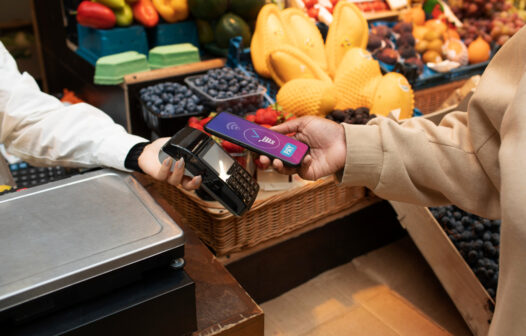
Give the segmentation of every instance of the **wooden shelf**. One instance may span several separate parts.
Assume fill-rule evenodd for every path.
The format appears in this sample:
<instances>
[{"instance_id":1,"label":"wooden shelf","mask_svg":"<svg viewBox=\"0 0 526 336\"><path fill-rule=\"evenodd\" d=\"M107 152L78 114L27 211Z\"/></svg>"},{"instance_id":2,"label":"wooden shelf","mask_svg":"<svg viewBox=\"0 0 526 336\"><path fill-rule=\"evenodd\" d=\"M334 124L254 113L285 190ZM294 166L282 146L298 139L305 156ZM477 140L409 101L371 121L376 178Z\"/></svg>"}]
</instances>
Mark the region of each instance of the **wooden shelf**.
<instances>
[{"instance_id":1,"label":"wooden shelf","mask_svg":"<svg viewBox=\"0 0 526 336\"><path fill-rule=\"evenodd\" d=\"M398 11L388 10L390 11L372 12L364 12L364 17L365 15L366 20L371 21L383 19L394 19L398 17L400 13L400 11L396 10Z\"/></svg>"},{"instance_id":2,"label":"wooden shelf","mask_svg":"<svg viewBox=\"0 0 526 336\"><path fill-rule=\"evenodd\" d=\"M25 28L30 27L32 26L32 22L29 20L9 20L11 21L0 22L0 29L8 29Z\"/></svg>"}]
</instances>

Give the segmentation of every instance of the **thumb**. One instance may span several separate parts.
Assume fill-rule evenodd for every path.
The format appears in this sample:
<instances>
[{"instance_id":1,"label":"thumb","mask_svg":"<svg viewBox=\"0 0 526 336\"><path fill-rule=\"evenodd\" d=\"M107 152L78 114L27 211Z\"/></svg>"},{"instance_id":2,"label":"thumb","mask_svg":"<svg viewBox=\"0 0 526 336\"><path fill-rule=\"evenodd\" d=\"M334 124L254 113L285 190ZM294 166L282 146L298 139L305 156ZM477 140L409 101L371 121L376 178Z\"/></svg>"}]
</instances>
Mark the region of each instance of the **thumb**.
<instances>
[{"instance_id":1,"label":"thumb","mask_svg":"<svg viewBox=\"0 0 526 336\"><path fill-rule=\"evenodd\" d=\"M271 130L284 134L300 132L303 127L304 123L303 118L297 118L299 119L295 119L288 121L287 121L279 125L272 127Z\"/></svg>"}]
</instances>

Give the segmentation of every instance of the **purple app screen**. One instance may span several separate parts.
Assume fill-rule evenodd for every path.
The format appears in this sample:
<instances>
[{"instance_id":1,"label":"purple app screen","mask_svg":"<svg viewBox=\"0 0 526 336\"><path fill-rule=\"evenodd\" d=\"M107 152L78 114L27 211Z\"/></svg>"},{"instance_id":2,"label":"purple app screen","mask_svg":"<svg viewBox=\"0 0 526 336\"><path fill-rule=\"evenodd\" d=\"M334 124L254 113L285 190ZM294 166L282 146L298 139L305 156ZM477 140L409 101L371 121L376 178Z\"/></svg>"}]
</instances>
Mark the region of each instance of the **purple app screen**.
<instances>
[{"instance_id":1,"label":"purple app screen","mask_svg":"<svg viewBox=\"0 0 526 336\"><path fill-rule=\"evenodd\" d=\"M306 144L248 121L239 117L226 113L221 113L210 121L206 126L206 128L235 139L240 142L248 144L260 150L284 161L297 165L301 162L308 148Z\"/></svg>"}]
</instances>

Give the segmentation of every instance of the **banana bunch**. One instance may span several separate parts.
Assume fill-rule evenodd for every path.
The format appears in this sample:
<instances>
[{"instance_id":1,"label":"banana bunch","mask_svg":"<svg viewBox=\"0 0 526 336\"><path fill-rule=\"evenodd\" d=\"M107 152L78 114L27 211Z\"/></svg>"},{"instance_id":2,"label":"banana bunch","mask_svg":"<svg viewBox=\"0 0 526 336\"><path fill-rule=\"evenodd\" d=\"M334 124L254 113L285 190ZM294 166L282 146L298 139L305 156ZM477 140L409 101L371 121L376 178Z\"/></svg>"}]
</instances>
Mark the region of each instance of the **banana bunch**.
<instances>
[{"instance_id":1,"label":"banana bunch","mask_svg":"<svg viewBox=\"0 0 526 336\"><path fill-rule=\"evenodd\" d=\"M313 22L303 11L293 8L288 8L282 11L275 5L269 4L264 6L259 13L251 45L251 55L254 68L259 75L272 79L281 87L277 96L277 102L287 112L291 112L298 116L305 115L316 115L323 116L335 109L355 109L359 107L369 107L373 114L387 116L392 110L398 110L400 119L412 117L414 103L413 92L405 77L395 72L382 76L379 65L365 48L368 40L368 26L363 14L353 3L340 1L334 9L333 18L325 44L319 31Z\"/></svg>"}]
</instances>

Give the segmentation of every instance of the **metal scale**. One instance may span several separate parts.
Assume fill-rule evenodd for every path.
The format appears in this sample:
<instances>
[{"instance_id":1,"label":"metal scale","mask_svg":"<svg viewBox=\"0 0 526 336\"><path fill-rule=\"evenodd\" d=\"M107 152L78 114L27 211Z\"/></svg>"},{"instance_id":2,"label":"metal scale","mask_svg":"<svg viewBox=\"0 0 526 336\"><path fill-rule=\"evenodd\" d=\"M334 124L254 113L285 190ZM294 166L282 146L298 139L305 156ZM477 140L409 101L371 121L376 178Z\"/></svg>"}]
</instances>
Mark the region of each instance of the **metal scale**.
<instances>
[{"instance_id":1,"label":"metal scale","mask_svg":"<svg viewBox=\"0 0 526 336\"><path fill-rule=\"evenodd\" d=\"M186 334L196 329L194 284L183 270L184 233L131 175L106 169L102 169L0 197L0 335L109 334L156 334Z\"/></svg>"}]
</instances>

